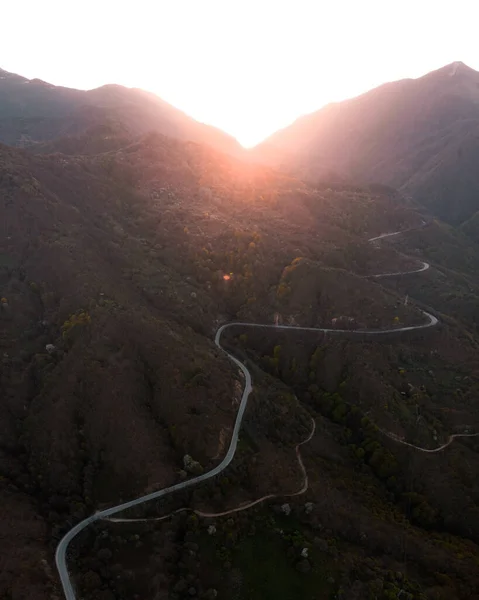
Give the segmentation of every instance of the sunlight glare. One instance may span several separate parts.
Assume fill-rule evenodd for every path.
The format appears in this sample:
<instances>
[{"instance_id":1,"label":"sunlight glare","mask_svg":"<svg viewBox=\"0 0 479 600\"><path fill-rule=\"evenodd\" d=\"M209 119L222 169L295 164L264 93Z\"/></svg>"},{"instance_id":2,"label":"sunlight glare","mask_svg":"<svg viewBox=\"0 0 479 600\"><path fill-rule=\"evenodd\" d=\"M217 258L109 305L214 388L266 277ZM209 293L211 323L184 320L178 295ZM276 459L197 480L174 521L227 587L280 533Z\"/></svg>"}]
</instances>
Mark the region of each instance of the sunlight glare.
<instances>
[{"instance_id":1,"label":"sunlight glare","mask_svg":"<svg viewBox=\"0 0 479 600\"><path fill-rule=\"evenodd\" d=\"M247 146L253 145L275 130L285 126L301 114L315 110L327 103L356 95L384 82L405 77L416 77L450 62L461 60L472 67L479 67L474 19L466 17L471 11L469 0L457 0L455 4L407 0L398 5L378 0L323 2L316 0L260 0L227 1L223 0L139 0L121 3L113 0L84 0L81 6L61 0L20 0L2 5L2 21L10 25L2 29L0 44L1 67L31 78L37 77L55 84L87 89L111 82L147 89L199 120L222 128Z\"/></svg>"}]
</instances>

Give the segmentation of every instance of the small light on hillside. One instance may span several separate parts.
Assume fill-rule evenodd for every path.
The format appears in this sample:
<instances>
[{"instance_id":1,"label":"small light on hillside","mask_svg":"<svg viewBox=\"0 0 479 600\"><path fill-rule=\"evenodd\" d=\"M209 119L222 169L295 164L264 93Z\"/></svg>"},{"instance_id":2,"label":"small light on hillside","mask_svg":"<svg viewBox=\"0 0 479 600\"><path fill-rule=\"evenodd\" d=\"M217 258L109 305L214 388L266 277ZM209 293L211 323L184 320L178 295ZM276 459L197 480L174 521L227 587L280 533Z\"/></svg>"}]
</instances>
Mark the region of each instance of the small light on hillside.
<instances>
[{"instance_id":1,"label":"small light on hillside","mask_svg":"<svg viewBox=\"0 0 479 600\"><path fill-rule=\"evenodd\" d=\"M223 277L223 278L225 281L229 281L231 278L231 276L227 274L226 273Z\"/></svg>"}]
</instances>

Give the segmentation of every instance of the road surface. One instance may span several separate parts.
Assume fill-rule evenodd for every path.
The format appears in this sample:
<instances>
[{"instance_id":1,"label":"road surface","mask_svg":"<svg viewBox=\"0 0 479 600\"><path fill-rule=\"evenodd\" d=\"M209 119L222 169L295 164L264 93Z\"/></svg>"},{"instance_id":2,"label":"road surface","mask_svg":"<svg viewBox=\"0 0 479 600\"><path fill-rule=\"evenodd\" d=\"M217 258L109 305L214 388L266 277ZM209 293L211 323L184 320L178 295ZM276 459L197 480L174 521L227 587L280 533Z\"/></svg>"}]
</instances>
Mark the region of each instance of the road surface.
<instances>
[{"instance_id":1,"label":"road surface","mask_svg":"<svg viewBox=\"0 0 479 600\"><path fill-rule=\"evenodd\" d=\"M372 278L383 278L387 277L400 276L422 272L427 270L430 268L430 264L427 262L420 261L421 267L417 269L410 271L397 272L385 273L367 276L367 277ZM422 226L407 229L407 230L391 232L392 233L384 233L378 236L369 239L368 242L372 242L385 239L386 238L394 236L421 228L425 227L427 224L424 220L421 225Z\"/></svg>"},{"instance_id":2,"label":"road surface","mask_svg":"<svg viewBox=\"0 0 479 600\"><path fill-rule=\"evenodd\" d=\"M201 475L155 492L148 494L136 499L99 511L80 522L67 532L58 544L55 556L56 564L66 600L77 600L66 563L66 555L70 542L84 529L96 521L107 518L120 512L151 500L158 499L174 492L183 490L214 477L223 471L231 462L235 454L238 441L238 436L249 396L252 390L252 380L249 370L237 359L222 348L220 341L222 332L231 325L226 324L219 328L215 337L215 344L238 366L245 378L245 384L230 443L226 456L218 465L208 472Z\"/></svg>"},{"instance_id":3,"label":"road surface","mask_svg":"<svg viewBox=\"0 0 479 600\"><path fill-rule=\"evenodd\" d=\"M410 274L419 273L427 270L430 268L430 264L426 262L421 261L421 267L417 269L411 271L399 272L395 272L379 274L371 275L367 277L374 278L381 278L397 276L401 276Z\"/></svg>"}]
</instances>

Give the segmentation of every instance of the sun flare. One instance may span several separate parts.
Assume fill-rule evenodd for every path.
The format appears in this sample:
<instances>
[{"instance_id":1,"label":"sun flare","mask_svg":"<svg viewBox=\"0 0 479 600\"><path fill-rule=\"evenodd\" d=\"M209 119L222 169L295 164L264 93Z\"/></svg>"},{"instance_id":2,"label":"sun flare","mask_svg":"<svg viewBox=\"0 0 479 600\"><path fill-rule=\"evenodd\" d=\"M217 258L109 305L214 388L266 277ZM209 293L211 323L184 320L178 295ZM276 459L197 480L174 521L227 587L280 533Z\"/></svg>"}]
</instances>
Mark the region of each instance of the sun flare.
<instances>
[{"instance_id":1,"label":"sun flare","mask_svg":"<svg viewBox=\"0 0 479 600\"><path fill-rule=\"evenodd\" d=\"M330 2L303 0L279 2L272 0L232 2L221 0L166 0L153 3L149 0L121 3L111 0L84 0L81 9L60 0L26 0L2 5L2 21L10 24L1 31L0 54L3 68L30 78L38 77L53 84L88 89L110 82L147 89L200 121L217 126L234 136L245 146L252 146L279 128L284 127L300 115L317 109L327 103L351 97L384 82L405 77L416 77L459 58L474 68L479 67L474 19L464 18L471 10L470 2L459 0L453 6L425 0L420 3L404 0L399 11L381 0ZM434 13L434 27L429 23Z\"/></svg>"}]
</instances>

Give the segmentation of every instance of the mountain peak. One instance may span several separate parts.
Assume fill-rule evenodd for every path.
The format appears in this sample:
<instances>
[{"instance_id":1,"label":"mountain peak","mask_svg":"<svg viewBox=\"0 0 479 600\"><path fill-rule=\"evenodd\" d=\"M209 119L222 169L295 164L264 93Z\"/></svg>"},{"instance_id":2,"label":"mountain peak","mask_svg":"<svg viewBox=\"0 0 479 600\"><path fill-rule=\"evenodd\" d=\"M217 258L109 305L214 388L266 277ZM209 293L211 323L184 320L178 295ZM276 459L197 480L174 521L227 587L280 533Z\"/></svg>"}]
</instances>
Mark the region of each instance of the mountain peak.
<instances>
[{"instance_id":1,"label":"mountain peak","mask_svg":"<svg viewBox=\"0 0 479 600\"><path fill-rule=\"evenodd\" d=\"M479 72L465 64L464 62L460 61L455 61L427 74L422 78L426 78L451 77L464 76L475 77L479 77Z\"/></svg>"},{"instance_id":2,"label":"mountain peak","mask_svg":"<svg viewBox=\"0 0 479 600\"><path fill-rule=\"evenodd\" d=\"M478 72L467 65L461 61L456 61L451 63L445 67L445 70L448 70L450 76L453 76L460 72L461 73L472 73L477 74Z\"/></svg>"},{"instance_id":3,"label":"mountain peak","mask_svg":"<svg viewBox=\"0 0 479 600\"><path fill-rule=\"evenodd\" d=\"M479 72L460 61L455 61L421 77L392 82L336 105L336 110L332 111L326 107L276 134L255 149L255 156L258 160L272 164L287 164L315 182L326 172L333 171L346 178L363 183L380 183L394 187L413 197L442 219L454 224L466 221L479 209L479 173L476 167L479 155Z\"/></svg>"}]
</instances>

